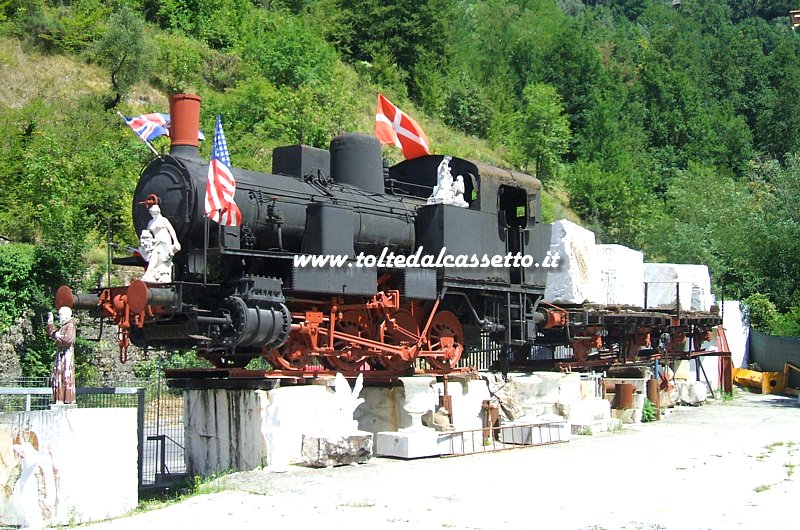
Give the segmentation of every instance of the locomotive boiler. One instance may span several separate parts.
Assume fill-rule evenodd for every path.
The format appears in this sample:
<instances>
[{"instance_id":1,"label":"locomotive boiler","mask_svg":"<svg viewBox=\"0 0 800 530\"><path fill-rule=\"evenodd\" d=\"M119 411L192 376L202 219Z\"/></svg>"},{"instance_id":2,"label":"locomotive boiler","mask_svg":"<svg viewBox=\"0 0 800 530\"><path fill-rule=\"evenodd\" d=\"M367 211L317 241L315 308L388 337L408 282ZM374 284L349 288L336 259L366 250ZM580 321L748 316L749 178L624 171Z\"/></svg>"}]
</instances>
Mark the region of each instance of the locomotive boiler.
<instances>
[{"instance_id":1,"label":"locomotive boiler","mask_svg":"<svg viewBox=\"0 0 800 530\"><path fill-rule=\"evenodd\" d=\"M97 309L119 326L121 349L130 341L141 347L181 349L196 347L199 354L220 367L242 367L254 357L263 355L278 370L300 370L314 362L345 372L370 368L405 372L420 358L435 370L449 371L460 360L466 340L488 331L509 344L531 342L535 337L537 324L547 324L547 313L539 309L546 273L532 263L544 259L549 246L549 225L541 223L540 181L530 176L453 157L449 164L454 175L463 176L467 207L428 203L443 156L432 155L385 167L377 138L360 134L344 134L333 139L328 150L296 145L274 149L272 174L231 168L236 181L235 200L242 213L242 225L228 228L207 220L203 211L209 163L200 158L197 139L200 99L184 94L171 97L171 153L157 157L143 169L135 191L132 214L137 234L148 227L148 208L156 203L173 225L181 246L173 261L173 282L157 285L136 280L127 286L109 288L90 294L74 294L66 287L57 296L57 304ZM409 266L376 259L380 256L453 257L455 267ZM298 264L297 256L347 257L344 264ZM488 258L518 254L532 257L528 264L508 267Z\"/></svg>"}]
</instances>

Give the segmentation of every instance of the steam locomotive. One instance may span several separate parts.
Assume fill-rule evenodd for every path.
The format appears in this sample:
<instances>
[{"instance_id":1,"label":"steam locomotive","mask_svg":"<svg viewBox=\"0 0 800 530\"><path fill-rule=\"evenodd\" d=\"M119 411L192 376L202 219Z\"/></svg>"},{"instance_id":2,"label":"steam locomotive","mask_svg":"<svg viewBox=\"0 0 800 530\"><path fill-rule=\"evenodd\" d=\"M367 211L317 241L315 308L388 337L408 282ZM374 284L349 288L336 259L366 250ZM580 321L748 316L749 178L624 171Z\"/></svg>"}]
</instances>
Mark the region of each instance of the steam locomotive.
<instances>
[{"instance_id":1,"label":"steam locomotive","mask_svg":"<svg viewBox=\"0 0 800 530\"><path fill-rule=\"evenodd\" d=\"M474 344L482 333L518 352L536 343L573 345L576 358L612 339L633 351L649 345L640 328L621 327L618 336L596 333L598 316L557 308L543 302L547 271L539 265L549 257L551 229L541 218L541 182L531 176L458 158L449 161L452 174L463 176L466 207L428 203L443 156L431 155L385 167L376 137L349 133L333 138L328 151L298 144L274 149L272 174L231 168L236 181L235 201L243 215L240 227L219 226L203 216L208 164L198 156L199 97L183 94L171 97L171 153L154 158L142 171L134 194L132 218L138 234L149 222L148 208L155 203L174 226L181 248L173 260L173 282L159 285L135 280L129 285L76 294L64 286L57 294L56 304L98 311L120 328L120 347L124 352L130 342L144 348L195 349L217 367L242 368L254 357L265 357L275 369L295 373L313 364L348 373L367 369L406 373L422 358L432 372L447 373L457 366L467 344ZM401 267L374 259L357 261L357 256L411 256L468 256L458 267ZM705 333L710 323L665 321L656 324L674 335L689 329ZM344 266L328 263L312 267L297 261L297 256L348 256ZM475 268L475 259L519 254L532 257L526 263L500 264L496 260Z\"/></svg>"}]
</instances>

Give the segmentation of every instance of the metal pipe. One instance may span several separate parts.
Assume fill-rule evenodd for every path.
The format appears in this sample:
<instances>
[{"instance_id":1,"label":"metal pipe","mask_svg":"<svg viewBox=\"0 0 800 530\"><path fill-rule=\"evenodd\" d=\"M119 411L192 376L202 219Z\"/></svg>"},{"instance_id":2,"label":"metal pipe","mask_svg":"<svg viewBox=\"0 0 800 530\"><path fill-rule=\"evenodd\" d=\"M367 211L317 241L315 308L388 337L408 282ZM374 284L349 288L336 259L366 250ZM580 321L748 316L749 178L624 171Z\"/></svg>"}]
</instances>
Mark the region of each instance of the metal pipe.
<instances>
[{"instance_id":1,"label":"metal pipe","mask_svg":"<svg viewBox=\"0 0 800 530\"><path fill-rule=\"evenodd\" d=\"M215 324L224 326L228 326L232 324L231 316L220 317L198 316L196 318L197 322L207 324Z\"/></svg>"}]
</instances>

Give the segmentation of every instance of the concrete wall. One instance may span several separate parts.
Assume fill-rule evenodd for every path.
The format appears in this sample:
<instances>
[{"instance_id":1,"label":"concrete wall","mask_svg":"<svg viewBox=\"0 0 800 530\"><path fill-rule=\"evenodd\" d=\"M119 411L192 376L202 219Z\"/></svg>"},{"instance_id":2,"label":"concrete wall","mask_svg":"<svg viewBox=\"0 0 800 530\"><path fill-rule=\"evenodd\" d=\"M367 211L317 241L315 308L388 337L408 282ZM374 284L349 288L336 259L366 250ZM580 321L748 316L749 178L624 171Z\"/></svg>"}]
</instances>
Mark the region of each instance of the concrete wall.
<instances>
[{"instance_id":1,"label":"concrete wall","mask_svg":"<svg viewBox=\"0 0 800 530\"><path fill-rule=\"evenodd\" d=\"M0 413L0 525L22 524L24 518L37 518L46 524L61 525L99 520L119 516L135 508L138 502L138 469L137 416L134 408L82 409L75 408L41 411ZM28 440L34 451L26 456L26 462L22 462L11 447L21 439ZM38 496L39 515L23 514L31 505L31 496ZM36 480L23 481L26 466Z\"/></svg>"}]
</instances>

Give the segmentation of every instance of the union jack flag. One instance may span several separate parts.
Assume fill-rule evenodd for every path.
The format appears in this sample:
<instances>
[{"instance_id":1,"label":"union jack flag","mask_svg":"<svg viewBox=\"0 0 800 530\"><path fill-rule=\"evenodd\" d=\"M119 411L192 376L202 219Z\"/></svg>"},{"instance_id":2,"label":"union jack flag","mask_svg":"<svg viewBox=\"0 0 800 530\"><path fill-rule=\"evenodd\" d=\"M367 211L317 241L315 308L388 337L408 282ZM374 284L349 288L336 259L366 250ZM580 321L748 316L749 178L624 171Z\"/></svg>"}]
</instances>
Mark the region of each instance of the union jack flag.
<instances>
[{"instance_id":1,"label":"union jack flag","mask_svg":"<svg viewBox=\"0 0 800 530\"><path fill-rule=\"evenodd\" d=\"M129 119L120 113L120 117L126 122L143 141L149 142L160 136L169 136L169 127L171 119L169 114L157 113L152 113L134 117ZM203 132L198 130L198 140L206 140Z\"/></svg>"},{"instance_id":2,"label":"union jack flag","mask_svg":"<svg viewBox=\"0 0 800 530\"><path fill-rule=\"evenodd\" d=\"M221 115L217 116L211 159L209 164L208 179L205 198L205 215L220 225L229 226L240 226L242 218L241 213L234 200L236 185L230 166L230 157L221 121Z\"/></svg>"},{"instance_id":3,"label":"union jack flag","mask_svg":"<svg viewBox=\"0 0 800 530\"><path fill-rule=\"evenodd\" d=\"M122 119L126 122L143 141L147 142L151 141L160 136L169 134L168 128L170 120L170 115L159 113L151 113L144 115L128 118L121 114Z\"/></svg>"}]
</instances>

